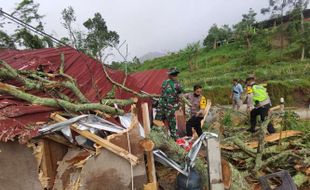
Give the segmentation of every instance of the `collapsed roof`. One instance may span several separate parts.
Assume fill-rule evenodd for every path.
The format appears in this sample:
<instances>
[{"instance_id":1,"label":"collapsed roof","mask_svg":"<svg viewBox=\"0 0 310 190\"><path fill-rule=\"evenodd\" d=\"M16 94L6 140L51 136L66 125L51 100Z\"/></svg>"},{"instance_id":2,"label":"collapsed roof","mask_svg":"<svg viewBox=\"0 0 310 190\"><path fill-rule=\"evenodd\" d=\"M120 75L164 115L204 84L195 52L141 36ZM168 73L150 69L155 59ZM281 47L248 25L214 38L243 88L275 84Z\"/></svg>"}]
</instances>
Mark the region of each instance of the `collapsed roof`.
<instances>
[{"instance_id":1,"label":"collapsed roof","mask_svg":"<svg viewBox=\"0 0 310 190\"><path fill-rule=\"evenodd\" d=\"M0 50L0 60L4 61L16 70L31 70L35 71L39 69L46 73L58 73L61 65L61 54L63 54L65 59L64 72L75 79L78 87L87 99L92 102L99 102L113 89L113 84L107 77L100 62L70 47L61 47L59 48L49 48L33 50L18 50L4 49ZM31 104L22 100L19 100L11 96L1 94L0 97L0 141L5 141L12 140L15 136L24 137L31 137L35 135L37 130L36 125L47 121L51 112L58 109L54 108ZM160 94L161 88L161 84L167 77L167 70L153 70L131 74L127 76L124 72L107 68L108 75L115 81L122 84L125 79L124 86L137 92L145 92L151 94ZM134 95L117 87L115 89L115 98L122 99L128 99ZM74 95L70 90L64 90L64 94L73 99ZM47 95L41 92L40 96L45 96Z\"/></svg>"}]
</instances>

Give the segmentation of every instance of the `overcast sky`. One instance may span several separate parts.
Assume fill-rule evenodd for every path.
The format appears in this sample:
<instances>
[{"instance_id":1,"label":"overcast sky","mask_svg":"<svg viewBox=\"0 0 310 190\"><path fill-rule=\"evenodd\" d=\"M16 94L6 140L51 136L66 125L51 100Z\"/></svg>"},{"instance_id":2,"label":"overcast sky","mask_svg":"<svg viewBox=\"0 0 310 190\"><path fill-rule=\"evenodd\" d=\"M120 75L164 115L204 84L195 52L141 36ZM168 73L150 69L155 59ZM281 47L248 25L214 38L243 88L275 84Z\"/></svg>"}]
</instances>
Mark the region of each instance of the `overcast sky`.
<instances>
[{"instance_id":1,"label":"overcast sky","mask_svg":"<svg viewBox=\"0 0 310 190\"><path fill-rule=\"evenodd\" d=\"M140 57L149 52L159 52L176 51L184 47L189 43L203 40L206 35L208 30L213 23L220 25L227 24L232 25L241 20L241 15L248 12L249 8L252 8L259 13L260 9L268 5L269 0L33 0L41 5L39 13L47 16L44 19L46 32L52 34L57 38L60 38L67 35L66 31L61 24L61 11L70 5L74 8L79 25L82 30L82 23L89 18L94 16L94 12L99 12L106 21L108 28L117 32L120 36L121 41L125 40L128 42L130 57L136 56ZM7 12L11 12L19 1L17 0L0 0L0 7ZM257 18L261 20L264 17L258 14Z\"/></svg>"}]
</instances>

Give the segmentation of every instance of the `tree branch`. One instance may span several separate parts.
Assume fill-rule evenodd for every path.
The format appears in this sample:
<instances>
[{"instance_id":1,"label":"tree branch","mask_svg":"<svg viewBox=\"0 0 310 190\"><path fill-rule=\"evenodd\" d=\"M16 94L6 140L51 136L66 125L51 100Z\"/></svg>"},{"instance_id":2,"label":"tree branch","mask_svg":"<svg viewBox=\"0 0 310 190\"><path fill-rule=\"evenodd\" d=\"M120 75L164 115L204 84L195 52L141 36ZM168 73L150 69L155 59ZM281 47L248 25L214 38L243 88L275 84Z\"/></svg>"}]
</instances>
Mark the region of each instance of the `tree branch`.
<instances>
[{"instance_id":1,"label":"tree branch","mask_svg":"<svg viewBox=\"0 0 310 190\"><path fill-rule=\"evenodd\" d=\"M3 61L0 61L0 65L4 66L2 67L4 68L0 68L0 76L3 78L8 78L15 79L20 82L24 85L29 89L35 89L39 90L48 89L53 89L59 87L64 87L70 89L78 98L80 102L85 103L89 103L89 102L86 98L81 92L76 85L75 81L72 77L65 74L61 75L64 76L70 80L70 81L59 82L55 81L51 81L46 79L39 76L34 73L29 73L29 76L33 78L39 80L37 81L33 80L25 77L19 74L18 71L11 67L10 65Z\"/></svg>"},{"instance_id":2,"label":"tree branch","mask_svg":"<svg viewBox=\"0 0 310 190\"><path fill-rule=\"evenodd\" d=\"M111 78L107 72L106 67L102 62L102 66L107 79L112 83L117 86L128 92L129 92L141 98L146 98L151 97L153 96L148 95L144 95L137 92L131 89L130 89L123 85L118 83Z\"/></svg>"},{"instance_id":3,"label":"tree branch","mask_svg":"<svg viewBox=\"0 0 310 190\"><path fill-rule=\"evenodd\" d=\"M60 99L46 98L39 97L25 92L20 90L16 87L11 85L0 82L0 91L11 95L17 98L24 100L33 104L52 107L60 108L64 108L71 111L75 112L97 110L107 113L112 114L116 114L120 115L124 114L124 111L122 110L98 103L76 104Z\"/></svg>"}]
</instances>

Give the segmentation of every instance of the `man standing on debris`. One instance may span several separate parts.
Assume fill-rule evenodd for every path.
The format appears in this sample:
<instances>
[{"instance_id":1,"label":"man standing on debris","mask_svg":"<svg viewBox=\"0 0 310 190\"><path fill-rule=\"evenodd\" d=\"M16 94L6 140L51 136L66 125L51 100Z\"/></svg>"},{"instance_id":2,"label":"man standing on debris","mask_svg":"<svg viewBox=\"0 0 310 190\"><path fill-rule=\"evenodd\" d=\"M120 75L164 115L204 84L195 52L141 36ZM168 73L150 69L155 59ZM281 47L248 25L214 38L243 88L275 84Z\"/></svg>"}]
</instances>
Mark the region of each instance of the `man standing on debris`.
<instances>
[{"instance_id":1,"label":"man standing on debris","mask_svg":"<svg viewBox=\"0 0 310 190\"><path fill-rule=\"evenodd\" d=\"M187 121L186 126L186 134L188 137L192 137L192 128L194 128L199 137L202 133L201 125L201 121L203 118L203 114L204 110L206 107L206 98L200 94L202 94L202 86L198 85L195 85L194 87L194 91L195 92L186 94L184 97L189 100L192 106L191 106L190 110L191 118Z\"/></svg>"},{"instance_id":2,"label":"man standing on debris","mask_svg":"<svg viewBox=\"0 0 310 190\"><path fill-rule=\"evenodd\" d=\"M231 96L233 104L233 109L235 110L239 110L240 107L242 103L241 98L241 94L243 93L243 89L241 84L239 83L237 79L233 79L233 83L232 92Z\"/></svg>"},{"instance_id":3,"label":"man standing on debris","mask_svg":"<svg viewBox=\"0 0 310 190\"><path fill-rule=\"evenodd\" d=\"M248 79L247 80L249 84L252 88L253 97L254 109L251 110L250 115L250 121L251 127L247 130L252 133L256 132L255 128L256 126L257 120L257 116L260 116L262 123L268 115L269 110L271 105L271 102L268 94L266 88L265 88L261 85L256 84L254 75L249 75ZM276 131L275 130L271 123L269 123L267 129L269 133L273 133Z\"/></svg>"},{"instance_id":4,"label":"man standing on debris","mask_svg":"<svg viewBox=\"0 0 310 190\"><path fill-rule=\"evenodd\" d=\"M162 89L161 96L159 100L157 109L155 119L164 121L165 120L167 121L169 126L170 136L175 139L178 139L176 125L175 113L179 108L180 110L180 94L181 94L183 90L181 85L180 84L177 80L177 75L178 77L179 72L177 68L172 68L168 70L168 73L169 79L165 80L162 84Z\"/></svg>"}]
</instances>

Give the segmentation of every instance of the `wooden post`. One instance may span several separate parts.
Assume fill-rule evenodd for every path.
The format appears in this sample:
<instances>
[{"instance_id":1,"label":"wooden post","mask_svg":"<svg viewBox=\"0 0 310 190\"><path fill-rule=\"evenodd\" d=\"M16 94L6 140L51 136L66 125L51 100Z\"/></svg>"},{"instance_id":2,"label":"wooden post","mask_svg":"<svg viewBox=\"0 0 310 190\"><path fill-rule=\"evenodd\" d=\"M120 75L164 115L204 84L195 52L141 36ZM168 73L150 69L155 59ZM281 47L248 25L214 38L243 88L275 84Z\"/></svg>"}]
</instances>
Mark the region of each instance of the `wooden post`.
<instances>
[{"instance_id":1,"label":"wooden post","mask_svg":"<svg viewBox=\"0 0 310 190\"><path fill-rule=\"evenodd\" d=\"M282 120L281 124L282 123L280 131L280 137L278 145L281 145L282 139L282 132L284 127L284 116L283 116ZM280 109L282 113L283 115L284 113L284 99L282 96L280 99ZM286 129L287 128L284 129L285 131Z\"/></svg>"},{"instance_id":2,"label":"wooden post","mask_svg":"<svg viewBox=\"0 0 310 190\"><path fill-rule=\"evenodd\" d=\"M211 138L207 140L208 165L209 173L210 186L210 190L224 190L224 188L222 172L221 158L220 145L218 141L218 139L212 138Z\"/></svg>"},{"instance_id":3,"label":"wooden post","mask_svg":"<svg viewBox=\"0 0 310 190\"><path fill-rule=\"evenodd\" d=\"M63 145L50 140L44 139L40 139L38 144L41 144L42 148L42 158L40 164L40 168L42 171L43 176L41 176L40 180L42 185L46 188L48 189L53 187L55 179L57 173L57 169L58 165L57 162L62 160L67 151L67 147Z\"/></svg>"},{"instance_id":4,"label":"wooden post","mask_svg":"<svg viewBox=\"0 0 310 190\"><path fill-rule=\"evenodd\" d=\"M78 129L76 124L72 124L70 127L71 129L84 137L94 142L112 152L128 160L133 166L137 165L138 161L138 158L134 155L131 154L126 150L94 134L88 131ZM52 113L50 117L51 118L54 120L59 122L67 120L67 119L63 117L58 114L54 113Z\"/></svg>"},{"instance_id":5,"label":"wooden post","mask_svg":"<svg viewBox=\"0 0 310 190\"><path fill-rule=\"evenodd\" d=\"M207 104L203 114L203 119L201 121L201 127L203 127L205 121L208 115L209 111L211 107L211 103L212 105L211 100L208 99L207 102Z\"/></svg>"},{"instance_id":6,"label":"wooden post","mask_svg":"<svg viewBox=\"0 0 310 190\"><path fill-rule=\"evenodd\" d=\"M146 185L145 185L144 189L153 190L157 190L157 183L155 166L153 152L151 151L146 151L147 161L147 168L148 178L150 183ZM149 112L148 105L147 103L143 103L142 106L143 125L144 126L145 136L146 138L149 134L151 129L150 124Z\"/></svg>"}]
</instances>

